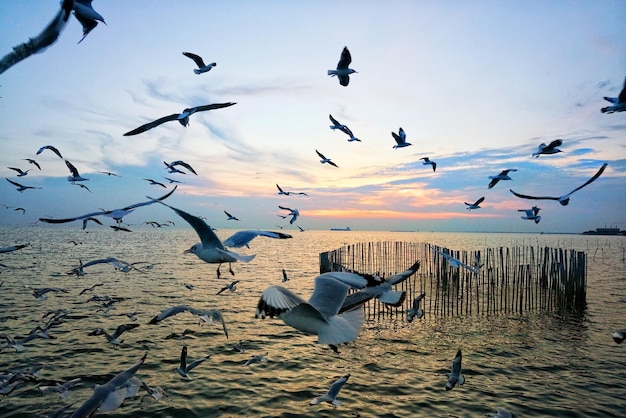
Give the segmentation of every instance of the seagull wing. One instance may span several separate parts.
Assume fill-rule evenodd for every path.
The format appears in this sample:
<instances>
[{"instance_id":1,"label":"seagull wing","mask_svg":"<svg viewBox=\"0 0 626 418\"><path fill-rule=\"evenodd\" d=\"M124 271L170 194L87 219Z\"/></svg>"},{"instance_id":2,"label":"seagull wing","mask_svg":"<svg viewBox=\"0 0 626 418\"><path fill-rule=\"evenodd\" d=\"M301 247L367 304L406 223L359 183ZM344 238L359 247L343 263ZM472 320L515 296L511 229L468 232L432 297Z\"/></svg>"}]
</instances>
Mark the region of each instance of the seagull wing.
<instances>
[{"instance_id":1,"label":"seagull wing","mask_svg":"<svg viewBox=\"0 0 626 418\"><path fill-rule=\"evenodd\" d=\"M488 185L488 189L490 189L494 187L500 180L500 178L491 176L493 177Z\"/></svg>"},{"instance_id":2,"label":"seagull wing","mask_svg":"<svg viewBox=\"0 0 626 418\"><path fill-rule=\"evenodd\" d=\"M516 196L520 198L535 200L559 200L559 197L543 196L537 197L539 196L534 196L526 195L514 192L511 188L510 192Z\"/></svg>"},{"instance_id":3,"label":"seagull wing","mask_svg":"<svg viewBox=\"0 0 626 418\"><path fill-rule=\"evenodd\" d=\"M559 146L563 143L561 139L555 139L557 140L553 140L547 147L544 148L553 149Z\"/></svg>"},{"instance_id":4,"label":"seagull wing","mask_svg":"<svg viewBox=\"0 0 626 418\"><path fill-rule=\"evenodd\" d=\"M48 149L54 152L59 158L63 158L61 154L58 149L51 145L47 145L42 147L36 152L37 155L44 151L44 150Z\"/></svg>"},{"instance_id":5,"label":"seagull wing","mask_svg":"<svg viewBox=\"0 0 626 418\"><path fill-rule=\"evenodd\" d=\"M329 160L328 159L328 164L332 165L333 166L338 168L338 167L333 161Z\"/></svg>"},{"instance_id":6,"label":"seagull wing","mask_svg":"<svg viewBox=\"0 0 626 418\"><path fill-rule=\"evenodd\" d=\"M224 103L220 103L205 105L195 107L195 112L212 110L222 108L229 107L236 104L235 102L228 102Z\"/></svg>"},{"instance_id":7,"label":"seagull wing","mask_svg":"<svg viewBox=\"0 0 626 418\"><path fill-rule=\"evenodd\" d=\"M585 183L571 191L568 195L569 195L579 190L588 185L600 177L608 165L608 163L604 163L602 166L594 176L585 182Z\"/></svg>"},{"instance_id":8,"label":"seagull wing","mask_svg":"<svg viewBox=\"0 0 626 418\"><path fill-rule=\"evenodd\" d=\"M159 202L173 210L181 217L191 225L201 239L203 246L208 247L215 247L218 249L225 250L222 243L214 232L206 222L200 218L181 210L161 202Z\"/></svg>"},{"instance_id":9,"label":"seagull wing","mask_svg":"<svg viewBox=\"0 0 626 418\"><path fill-rule=\"evenodd\" d=\"M327 158L321 153L317 150L316 151L317 154L320 158L325 159Z\"/></svg>"},{"instance_id":10,"label":"seagull wing","mask_svg":"<svg viewBox=\"0 0 626 418\"><path fill-rule=\"evenodd\" d=\"M202 58L198 55L188 52L183 52L182 54L187 57L193 60L198 67L200 68L205 67L205 64Z\"/></svg>"},{"instance_id":11,"label":"seagull wing","mask_svg":"<svg viewBox=\"0 0 626 418\"><path fill-rule=\"evenodd\" d=\"M485 197L482 197L478 199L474 204L475 206L476 204L476 206L481 204L484 201Z\"/></svg>"},{"instance_id":12,"label":"seagull wing","mask_svg":"<svg viewBox=\"0 0 626 418\"><path fill-rule=\"evenodd\" d=\"M341 308L346 298L349 286L333 278L318 276L315 280L315 288L308 302L314 307L326 318L328 318L337 314Z\"/></svg>"},{"instance_id":13,"label":"seagull wing","mask_svg":"<svg viewBox=\"0 0 626 418\"><path fill-rule=\"evenodd\" d=\"M66 165L70 171L71 175L75 177L80 177L80 175L78 171L74 165L66 159L65 161Z\"/></svg>"},{"instance_id":14,"label":"seagull wing","mask_svg":"<svg viewBox=\"0 0 626 418\"><path fill-rule=\"evenodd\" d=\"M344 47L339 61L337 65L337 69L348 69L349 66L351 62L352 61L350 52L347 47Z\"/></svg>"},{"instance_id":15,"label":"seagull wing","mask_svg":"<svg viewBox=\"0 0 626 418\"><path fill-rule=\"evenodd\" d=\"M291 213L293 210L291 208L285 207L279 205L278 207L281 209L290 211Z\"/></svg>"},{"instance_id":16,"label":"seagull wing","mask_svg":"<svg viewBox=\"0 0 626 418\"><path fill-rule=\"evenodd\" d=\"M333 125L337 126L341 126L341 124L330 114L329 113L329 117L331 121L333 124Z\"/></svg>"},{"instance_id":17,"label":"seagull wing","mask_svg":"<svg viewBox=\"0 0 626 418\"><path fill-rule=\"evenodd\" d=\"M391 132L392 135L398 145L402 144L404 142L400 136L394 132Z\"/></svg>"},{"instance_id":18,"label":"seagull wing","mask_svg":"<svg viewBox=\"0 0 626 418\"><path fill-rule=\"evenodd\" d=\"M267 316L271 317L278 316L306 302L302 298L291 291L281 286L276 285L272 285L265 290L258 301L255 316L264 318Z\"/></svg>"},{"instance_id":19,"label":"seagull wing","mask_svg":"<svg viewBox=\"0 0 626 418\"><path fill-rule=\"evenodd\" d=\"M139 134L151 129L164 123L171 121L177 120L180 114L176 113L169 115L156 120L145 124L135 129L123 134L123 136L130 136Z\"/></svg>"},{"instance_id":20,"label":"seagull wing","mask_svg":"<svg viewBox=\"0 0 626 418\"><path fill-rule=\"evenodd\" d=\"M197 175L196 171L191 167L191 165L183 161L180 160L172 163L171 164L172 167L178 165L179 165L187 169L194 174Z\"/></svg>"},{"instance_id":21,"label":"seagull wing","mask_svg":"<svg viewBox=\"0 0 626 418\"><path fill-rule=\"evenodd\" d=\"M18 183L7 178L5 178L7 181L17 187L24 187L24 186Z\"/></svg>"},{"instance_id":22,"label":"seagull wing","mask_svg":"<svg viewBox=\"0 0 626 418\"><path fill-rule=\"evenodd\" d=\"M624 84L624 85L618 97L618 102L621 103L626 103L626 79L625 77Z\"/></svg>"},{"instance_id":23,"label":"seagull wing","mask_svg":"<svg viewBox=\"0 0 626 418\"><path fill-rule=\"evenodd\" d=\"M406 280L412 275L416 273L420 266L420 261L417 261L410 267L406 270L400 273L393 275L386 280L389 284L394 285L398 284Z\"/></svg>"},{"instance_id":24,"label":"seagull wing","mask_svg":"<svg viewBox=\"0 0 626 418\"><path fill-rule=\"evenodd\" d=\"M346 374L334 382L329 389L328 394L327 392L328 397L334 400L343 386L347 381L350 376L350 374Z\"/></svg>"}]
</instances>

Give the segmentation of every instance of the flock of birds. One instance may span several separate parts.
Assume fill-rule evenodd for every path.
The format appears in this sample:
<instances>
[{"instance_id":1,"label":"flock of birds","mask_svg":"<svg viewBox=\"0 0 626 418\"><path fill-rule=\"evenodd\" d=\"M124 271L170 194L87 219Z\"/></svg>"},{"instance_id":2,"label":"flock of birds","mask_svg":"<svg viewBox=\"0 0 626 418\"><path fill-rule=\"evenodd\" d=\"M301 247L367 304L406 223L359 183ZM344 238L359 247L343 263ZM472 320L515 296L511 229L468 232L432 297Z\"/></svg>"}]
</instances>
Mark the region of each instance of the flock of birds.
<instances>
[{"instance_id":1,"label":"flock of birds","mask_svg":"<svg viewBox=\"0 0 626 418\"><path fill-rule=\"evenodd\" d=\"M419 270L419 261L406 270L387 278L354 272L335 272L322 274L315 278L313 294L306 300L281 285L271 285L260 296L255 314L257 318L278 317L286 324L306 334L315 335L318 343L327 345L338 353L338 346L357 340L364 321L362 304L374 298L389 306L401 306L407 292L394 290L394 286L408 279ZM193 228L200 240L186 251L206 263L218 265L216 272L219 279L221 265L228 262L230 274L234 275L231 263L251 261L256 255L241 255L229 249L246 246L258 236L276 239L288 239L292 236L281 232L254 230L239 231L222 242L205 220L164 202L177 190L176 184L166 195L116 209L96 211L67 218L40 218L39 221L54 224L82 221L84 230L89 221L102 225L98 217L108 217L114 220L118 229L124 217L140 207L159 204L169 208ZM118 408L126 398L135 396L141 388L157 400L166 395L160 387L152 388L134 376L148 358L146 352L137 363L95 388L91 397L75 410L71 417L88 417L97 411L103 412ZM194 113L231 107L237 103L226 102L188 108L144 124L122 135L129 136L141 134L168 122L178 121L185 128ZM67 312L57 311L43 327L39 326L25 338L15 338L2 334L7 349L24 350L26 344L40 338L52 338L49 333L52 328L61 325L67 318ZM174 315L187 312L208 323L219 322L228 338L226 322L219 310L201 310L185 305L177 305L160 311L149 323L156 324ZM91 0L74 0L73 13L83 27L83 40L104 18L93 9ZM87 267L99 264L109 264L119 271L142 271L141 267L110 257L80 263L68 273L82 277ZM351 68L352 56L345 46L336 68L328 71L328 76L337 77L341 86L349 86L350 75L358 72ZM339 393L350 377L349 373L336 379L327 392L313 399L310 406L325 402L335 407L340 406ZM519 198L534 200L555 200L566 206L572 194L598 179L607 167L606 162L588 181L562 196L535 196L509 191ZM89 190L84 184L88 179L51 144L37 150L36 155L48 150L63 159L69 171L68 182ZM8 394L21 382L33 378L34 372L0 374L0 393ZM188 346L183 344L176 373L189 380L191 371L210 357L204 356L188 362ZM453 361L444 389L450 390L466 381L462 373L462 353L459 349ZM103 336L113 345L122 344L121 335L136 328L139 324L122 324L111 333L98 327L88 335ZM617 98L604 97L612 104L600 110L605 113L626 111L626 84ZM41 393L58 393L63 397L81 381L77 378L55 386L40 386ZM215 62L206 64L201 56L188 52L182 52L197 65L193 72L198 75L208 72L216 66ZM562 140L554 140L549 145L541 144L531 156L552 155L561 152ZM195 172L189 163L179 160L164 164L169 174ZM330 115L331 129L346 133L349 142L361 142L348 127ZM413 300L411 308L407 310L407 321L424 316L420 305L425 295L421 294ZM395 142L394 149L409 147L405 130L401 126L397 132L390 132ZM489 178L488 190L502 181L512 180L508 174L518 169L506 169ZM298 209L279 205L284 214L278 215L293 225L300 215ZM530 209L519 209L526 214L521 218L538 223L540 207L534 206ZM66 292L58 288L31 289L35 298L45 298L48 292ZM26 177L32 169L9 167L19 179ZM37 188L6 178L20 192ZM286 191L276 183L279 196L308 195L304 192ZM471 203L465 202L468 210L480 209L484 196ZM339 166L316 149L321 164ZM428 157L421 157L422 164L431 166L434 173L438 164ZM267 361L266 355L255 355L245 365ZM619 344L626 339L626 329L612 334ZM17 245L0 249L0 253L20 250L28 245ZM238 279L216 292L235 291ZM144 178L149 184L166 188L165 184L150 178ZM116 300L100 300L103 309L110 308ZM24 158L28 163L41 170L40 164L32 158ZM496 417L512 416L506 410L498 410ZM224 210L227 220L239 221L237 217ZM170 184L181 182L165 176ZM235 349L244 350L241 340ZM186 332L171 338L185 338ZM97 284L80 293L93 291ZM283 269L283 282L289 281ZM101 172L111 177L115 173ZM12 318L1 317L2 322Z\"/></svg>"}]
</instances>

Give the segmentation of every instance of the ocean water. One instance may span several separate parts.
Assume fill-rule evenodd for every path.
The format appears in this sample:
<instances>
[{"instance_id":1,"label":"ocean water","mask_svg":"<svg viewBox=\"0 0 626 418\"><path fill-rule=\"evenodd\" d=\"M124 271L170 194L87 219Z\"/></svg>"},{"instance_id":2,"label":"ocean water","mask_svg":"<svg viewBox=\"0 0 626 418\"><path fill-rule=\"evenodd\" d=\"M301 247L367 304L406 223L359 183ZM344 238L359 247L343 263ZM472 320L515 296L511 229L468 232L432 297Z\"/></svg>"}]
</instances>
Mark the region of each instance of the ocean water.
<instances>
[{"instance_id":1,"label":"ocean water","mask_svg":"<svg viewBox=\"0 0 626 418\"><path fill-rule=\"evenodd\" d=\"M0 247L29 242L30 247L0 256L0 284L0 317L13 314L18 318L0 322L0 335L25 336L49 310L64 309L69 313L65 322L49 331L56 339L33 339L22 352L7 347L0 350L0 374L42 365L37 382L24 383L6 396L0 394L0 417L39 417L71 404L66 417L91 396L95 384L101 384L138 361L147 351L147 359L136 375L151 386L161 386L169 396L158 401L141 392L118 409L101 415L116 417L279 417L298 416L323 417L484 417L503 407L517 417L626 417L626 344L616 345L610 333L626 327L626 238L620 237L565 235L331 231L292 232L292 240L256 239L239 253L258 254L251 263L233 263L238 290L215 295L220 288L233 280L225 264L218 280L215 267L182 252L199 240L191 228L133 228L132 234L91 227L87 233L76 226L0 228ZM256 304L266 286L279 283L308 299L319 270L319 254L354 242L407 241L427 242L460 251L518 245L545 246L585 251L588 255L587 310L577 315L555 312L535 312L513 315L466 315L439 317L428 314L408 324L402 317L367 321L358 339L335 352L315 342L316 338L291 329L279 319L254 319ZM195 316L185 312L153 326L147 322L164 308L181 304L222 311L230 336L226 338L220 324L199 325ZM112 256L128 262L148 262L153 268L125 273L103 264L87 268L83 278L65 274L80 262ZM337 397L344 403L336 408L326 404L308 406L313 398L325 392L336 378L347 373L352 375ZM446 392L446 374L458 349L462 349L465 384ZM189 360L209 355L209 359L190 372L191 380L182 380L175 371L183 344L188 346ZM121 335L124 342L116 348L102 336L88 336L97 326L112 332L122 323L136 323L140 326ZM83 380L64 400L57 394L41 394L38 387L79 377ZM97 312L99 304L87 300L94 295L125 298L109 312ZM64 288L68 293L48 293L46 301L37 300L25 286ZM182 340L164 338L173 332L180 333L186 329L194 330L194 337ZM267 353L268 362L244 365L252 355ZM231 348L240 340L246 340L244 354ZM79 296L81 289L103 283L92 292ZM287 270L290 280L283 285L281 269ZM234 231L216 231L223 240ZM137 311L136 322L124 314ZM188 290L182 283L194 284L195 290Z\"/></svg>"}]
</instances>

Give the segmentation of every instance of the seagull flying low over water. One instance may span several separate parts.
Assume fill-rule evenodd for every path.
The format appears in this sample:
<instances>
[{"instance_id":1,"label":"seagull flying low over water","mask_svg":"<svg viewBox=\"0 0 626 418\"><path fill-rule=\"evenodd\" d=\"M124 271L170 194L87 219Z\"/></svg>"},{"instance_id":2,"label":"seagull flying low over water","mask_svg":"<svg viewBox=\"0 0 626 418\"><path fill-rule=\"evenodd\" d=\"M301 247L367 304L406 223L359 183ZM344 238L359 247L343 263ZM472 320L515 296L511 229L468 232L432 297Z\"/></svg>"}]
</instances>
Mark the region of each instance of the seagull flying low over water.
<instances>
[{"instance_id":1,"label":"seagull flying low over water","mask_svg":"<svg viewBox=\"0 0 626 418\"><path fill-rule=\"evenodd\" d=\"M265 363L269 362L267 357L268 353L267 352L263 354L254 355L244 363L244 366L248 366L252 364L259 363Z\"/></svg>"},{"instance_id":2,"label":"seagull flying low over water","mask_svg":"<svg viewBox=\"0 0 626 418\"><path fill-rule=\"evenodd\" d=\"M181 160L176 160L178 161L173 161L170 163L164 162L169 173L179 173L186 174L186 173L175 168L177 166L181 166L185 168L194 174L197 175L196 171L191 167L191 165ZM170 182L172 182L171 179Z\"/></svg>"},{"instance_id":3,"label":"seagull flying low over water","mask_svg":"<svg viewBox=\"0 0 626 418\"><path fill-rule=\"evenodd\" d=\"M21 184L11 180L7 178L5 178L7 181L17 187L16 191L23 192L24 190L33 189L41 189L41 187L27 186Z\"/></svg>"},{"instance_id":4,"label":"seagull flying low over water","mask_svg":"<svg viewBox=\"0 0 626 418\"><path fill-rule=\"evenodd\" d=\"M283 210L285 210L289 211L289 214L285 215L280 215L283 219L289 216L291 216L290 224L293 224L299 216L299 212L298 209L293 209L279 205L278 207Z\"/></svg>"},{"instance_id":5,"label":"seagull flying low over water","mask_svg":"<svg viewBox=\"0 0 626 418\"><path fill-rule=\"evenodd\" d=\"M490 189L494 187L500 180L512 180L508 174L510 172L514 172L518 170L516 169L506 169L501 171L498 175L494 176L489 176L489 179L491 179L490 183L488 184L488 188Z\"/></svg>"},{"instance_id":6,"label":"seagull flying low over water","mask_svg":"<svg viewBox=\"0 0 626 418\"><path fill-rule=\"evenodd\" d=\"M105 330L101 328L97 328L93 331L88 334L90 336L106 335L105 336L108 342L116 346L117 346L123 343L123 340L119 339L120 335L126 331L139 327L139 324L123 324L118 326L113 334L108 334Z\"/></svg>"},{"instance_id":7,"label":"seagull flying low over water","mask_svg":"<svg viewBox=\"0 0 626 418\"><path fill-rule=\"evenodd\" d=\"M398 134L392 131L391 133L397 144L393 146L394 149L406 147L413 145L410 143L406 142L406 134L402 127L400 127L399 130Z\"/></svg>"},{"instance_id":8,"label":"seagull flying low over water","mask_svg":"<svg viewBox=\"0 0 626 418\"><path fill-rule=\"evenodd\" d=\"M318 156L321 158L320 163L323 164L327 163L333 166L338 168L338 166L329 158L327 158L321 153L317 150L315 150Z\"/></svg>"},{"instance_id":9,"label":"seagull flying low over water","mask_svg":"<svg viewBox=\"0 0 626 418\"><path fill-rule=\"evenodd\" d=\"M229 284L222 287L216 294L217 295L221 294L222 293L227 290L229 290L233 293L236 289L236 284L239 283L239 280L234 280L236 281L233 281Z\"/></svg>"},{"instance_id":10,"label":"seagull flying low over water","mask_svg":"<svg viewBox=\"0 0 626 418\"><path fill-rule=\"evenodd\" d=\"M277 183L276 186L278 190L278 195L283 195L288 196L293 194L294 195L296 194L301 195L308 196L308 194L304 192L298 192L284 191Z\"/></svg>"},{"instance_id":11,"label":"seagull flying low over water","mask_svg":"<svg viewBox=\"0 0 626 418\"><path fill-rule=\"evenodd\" d=\"M106 216L112 218L117 222L121 222L122 218L132 212L135 208L152 204L166 199L173 194L177 187L176 185L169 193L159 198L127 206L123 208L111 210L102 210L98 212L94 212L70 218L59 219L49 218L39 218L40 221L48 223L65 223L77 220L83 220L97 216Z\"/></svg>"},{"instance_id":12,"label":"seagull flying low over water","mask_svg":"<svg viewBox=\"0 0 626 418\"><path fill-rule=\"evenodd\" d=\"M347 47L344 47L339 61L335 70L328 70L327 74L332 77L337 76L339 80L340 85L344 86L348 86L350 79L349 75L357 72L353 69L349 68L352 60L350 52Z\"/></svg>"},{"instance_id":13,"label":"seagull flying low over water","mask_svg":"<svg viewBox=\"0 0 626 418\"><path fill-rule=\"evenodd\" d=\"M69 394L69 390L81 382L81 378L76 378L68 381L62 384L57 382L55 386L40 386L39 389L42 394L59 393L61 398L65 399Z\"/></svg>"},{"instance_id":14,"label":"seagull flying low over water","mask_svg":"<svg viewBox=\"0 0 626 418\"><path fill-rule=\"evenodd\" d=\"M209 358L210 356L201 357L188 364L187 363L187 354L188 350L186 344L182 348L180 358L180 365L176 369L177 373L185 379L190 379L188 373L193 369Z\"/></svg>"},{"instance_id":15,"label":"seagull flying low over water","mask_svg":"<svg viewBox=\"0 0 626 418\"><path fill-rule=\"evenodd\" d=\"M538 147L536 151L531 155L536 158L540 155L549 155L558 153L562 151L556 147L560 146L563 143L561 139L557 139L552 141L547 145L545 143L541 143Z\"/></svg>"},{"instance_id":16,"label":"seagull flying low over water","mask_svg":"<svg viewBox=\"0 0 626 418\"><path fill-rule=\"evenodd\" d=\"M184 109L181 113L175 113L161 118L143 125L124 134L124 136L130 136L139 134L158 126L164 123L172 121L178 121L182 126L186 127L189 123L189 117L196 112L218 109L227 107L237 104L233 102L229 102L223 103L212 104L188 108Z\"/></svg>"},{"instance_id":17,"label":"seagull flying low over water","mask_svg":"<svg viewBox=\"0 0 626 418\"><path fill-rule=\"evenodd\" d=\"M363 321L363 309L354 309L340 314L339 312L347 296L350 286L328 275L321 275L316 277L314 290L310 298L306 301L291 291L279 285L269 286L263 293L258 302L255 317L261 318L278 316L288 325L307 334L318 335L318 343L336 345L353 341L358 337Z\"/></svg>"},{"instance_id":18,"label":"seagull flying low over water","mask_svg":"<svg viewBox=\"0 0 626 418\"><path fill-rule=\"evenodd\" d=\"M469 202L464 202L467 206L466 210L471 210L480 208L480 204L484 201L485 197L482 197L472 204L468 203Z\"/></svg>"},{"instance_id":19,"label":"seagull flying low over water","mask_svg":"<svg viewBox=\"0 0 626 418\"><path fill-rule=\"evenodd\" d=\"M446 391L452 390L456 385L463 385L465 381L464 377L462 374L462 353L459 349L452 363L451 372L446 375L448 375L448 379L445 386Z\"/></svg>"},{"instance_id":20,"label":"seagull flying low over water","mask_svg":"<svg viewBox=\"0 0 626 418\"><path fill-rule=\"evenodd\" d=\"M407 321L411 323L416 316L419 319L423 317L424 313L422 309L420 307L421 302L425 296L425 293L422 293L414 299L413 303L411 308L407 310Z\"/></svg>"},{"instance_id":21,"label":"seagull flying low over water","mask_svg":"<svg viewBox=\"0 0 626 418\"><path fill-rule=\"evenodd\" d=\"M92 260L86 263L82 263L77 267L67 272L68 275L75 274L79 277L85 276L84 269L87 267L99 264L109 264L117 270L127 273L131 270L136 270L141 272L141 270L133 266L136 264L142 264L146 262L129 263L112 257L106 257L108 258Z\"/></svg>"},{"instance_id":22,"label":"seagull flying low over water","mask_svg":"<svg viewBox=\"0 0 626 418\"><path fill-rule=\"evenodd\" d=\"M329 117L333 125L330 126L330 129L334 130L337 129L343 132L349 136L348 142L351 142L356 141L361 142L361 140L355 137L352 132L346 125L342 124L341 124L330 114L329 113Z\"/></svg>"},{"instance_id":23,"label":"seagull flying low over water","mask_svg":"<svg viewBox=\"0 0 626 418\"><path fill-rule=\"evenodd\" d=\"M218 264L217 273L218 279L221 275L220 270L222 263L228 262L229 266L229 272L234 275L231 264L238 261L247 262L251 261L256 255L244 256L225 249L223 244L208 224L203 220L193 215L159 201L163 205L168 207L173 210L181 217L189 223L196 232L200 238L201 242L193 245L190 249L184 252L194 254L204 262L214 264Z\"/></svg>"},{"instance_id":24,"label":"seagull flying low over water","mask_svg":"<svg viewBox=\"0 0 626 418\"><path fill-rule=\"evenodd\" d=\"M567 194L559 197L543 196L533 196L520 194L515 192L511 189L510 190L511 193L520 198L536 200L555 200L559 202L563 206L568 205L570 199L570 195L588 185L600 177L608 165L608 163L604 163L595 175L580 186L576 188Z\"/></svg>"},{"instance_id":25,"label":"seagull flying low over water","mask_svg":"<svg viewBox=\"0 0 626 418\"><path fill-rule=\"evenodd\" d=\"M22 249L26 247L31 244L20 244L22 245L17 245L6 247L0 248L0 253L5 253L12 252L17 250Z\"/></svg>"},{"instance_id":26,"label":"seagull flying low over water","mask_svg":"<svg viewBox=\"0 0 626 418\"><path fill-rule=\"evenodd\" d=\"M59 158L63 159L62 155L61 154L58 149L51 145L44 145L46 146L42 146L36 153L36 155L38 155L42 153L43 151L47 149L50 150L56 154Z\"/></svg>"},{"instance_id":27,"label":"seagull flying low over water","mask_svg":"<svg viewBox=\"0 0 626 418\"><path fill-rule=\"evenodd\" d=\"M618 97L615 98L611 97L604 97L605 100L613 104L612 106L608 106L601 109L601 113L610 113L626 111L626 79L625 77L624 85Z\"/></svg>"},{"instance_id":28,"label":"seagull flying low over water","mask_svg":"<svg viewBox=\"0 0 626 418\"><path fill-rule=\"evenodd\" d=\"M22 169L14 167L7 167L7 168L15 171L18 173L17 176L18 177L22 177L27 175L30 170L31 169L24 171Z\"/></svg>"},{"instance_id":29,"label":"seagull flying low over water","mask_svg":"<svg viewBox=\"0 0 626 418\"><path fill-rule=\"evenodd\" d=\"M80 175L76 167L66 159L65 161L66 165L70 171L71 175L67 177L67 180L72 184L76 182L90 180L88 179L80 176Z\"/></svg>"},{"instance_id":30,"label":"seagull flying low over water","mask_svg":"<svg viewBox=\"0 0 626 418\"><path fill-rule=\"evenodd\" d=\"M199 68L197 68L193 70L195 74L201 74L210 71L213 67L217 66L216 65L215 61L209 64L208 65L204 63L204 60L200 56L193 53L187 52L183 52L182 54L187 57L193 60L197 66Z\"/></svg>"},{"instance_id":31,"label":"seagull flying low over water","mask_svg":"<svg viewBox=\"0 0 626 418\"><path fill-rule=\"evenodd\" d=\"M339 392L343 386L347 381L351 375L350 374L346 374L333 382L329 389L327 393L319 396L313 399L308 405L315 405L320 403L325 402L329 403L335 408L342 405L342 402L336 399Z\"/></svg>"},{"instance_id":32,"label":"seagull flying low over water","mask_svg":"<svg viewBox=\"0 0 626 418\"><path fill-rule=\"evenodd\" d=\"M81 24L83 28L83 36L78 43L81 43L85 38L97 25L99 21L106 25L106 23L101 15L93 9L92 4L92 0L74 0L74 14L77 19Z\"/></svg>"},{"instance_id":33,"label":"seagull flying low over water","mask_svg":"<svg viewBox=\"0 0 626 418\"><path fill-rule=\"evenodd\" d=\"M278 239L288 239L293 237L289 234L274 231L252 230L243 230L236 232L230 237L223 241L223 245L228 247L235 248L239 248L245 246L249 249L249 244L252 240L258 236L260 236Z\"/></svg>"},{"instance_id":34,"label":"seagull flying low over water","mask_svg":"<svg viewBox=\"0 0 626 418\"><path fill-rule=\"evenodd\" d=\"M206 322L219 321L222 325L226 338L228 338L228 333L226 324L220 311L218 310L204 310L198 309L185 305L177 305L166 309L165 309L151 319L148 324L153 325L158 323L172 316L185 312L189 312Z\"/></svg>"},{"instance_id":35,"label":"seagull flying low over water","mask_svg":"<svg viewBox=\"0 0 626 418\"><path fill-rule=\"evenodd\" d=\"M437 163L432 161L430 161L429 157L423 157L419 159L424 161L421 163L424 165L431 165L433 169L433 173L434 172L436 171Z\"/></svg>"},{"instance_id":36,"label":"seagull flying low over water","mask_svg":"<svg viewBox=\"0 0 626 418\"><path fill-rule=\"evenodd\" d=\"M536 206L534 206L530 209L526 209L518 210L518 212L525 212L525 216L520 217L526 220L533 220L536 224L540 222L541 218L541 216L537 213L542 209Z\"/></svg>"}]
</instances>

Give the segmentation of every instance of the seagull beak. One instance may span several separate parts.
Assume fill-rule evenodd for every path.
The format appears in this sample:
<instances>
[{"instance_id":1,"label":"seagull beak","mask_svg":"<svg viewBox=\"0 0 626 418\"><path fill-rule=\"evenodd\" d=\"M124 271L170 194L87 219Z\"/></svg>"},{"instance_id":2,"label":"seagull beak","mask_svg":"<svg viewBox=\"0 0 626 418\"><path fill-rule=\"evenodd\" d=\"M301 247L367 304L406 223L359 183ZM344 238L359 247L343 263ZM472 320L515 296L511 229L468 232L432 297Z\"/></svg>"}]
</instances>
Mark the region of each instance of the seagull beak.
<instances>
[{"instance_id":1,"label":"seagull beak","mask_svg":"<svg viewBox=\"0 0 626 418\"><path fill-rule=\"evenodd\" d=\"M188 249L184 251L183 250L183 254L187 253L191 253L191 251L192 250Z\"/></svg>"}]
</instances>

